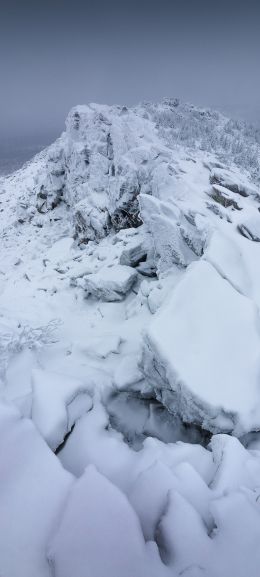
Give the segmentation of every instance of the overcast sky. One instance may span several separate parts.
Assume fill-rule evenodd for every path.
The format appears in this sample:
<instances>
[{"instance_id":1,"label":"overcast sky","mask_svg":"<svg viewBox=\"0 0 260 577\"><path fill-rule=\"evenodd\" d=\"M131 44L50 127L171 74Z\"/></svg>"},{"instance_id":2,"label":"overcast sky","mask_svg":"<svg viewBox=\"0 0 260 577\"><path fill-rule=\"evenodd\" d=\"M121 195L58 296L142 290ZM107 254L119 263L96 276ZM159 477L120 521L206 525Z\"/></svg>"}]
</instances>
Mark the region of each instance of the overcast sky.
<instances>
[{"instance_id":1,"label":"overcast sky","mask_svg":"<svg viewBox=\"0 0 260 577\"><path fill-rule=\"evenodd\" d=\"M1 74L0 97L1 101L0 112L1 138L8 135L38 140L47 135L58 135L63 129L65 116L73 105L92 101L112 103L135 104L142 100L158 100L165 96L177 96L186 101L227 110L232 115L237 115L260 122L260 1L186 0L106 0L0 0L0 58Z\"/></svg>"}]
</instances>

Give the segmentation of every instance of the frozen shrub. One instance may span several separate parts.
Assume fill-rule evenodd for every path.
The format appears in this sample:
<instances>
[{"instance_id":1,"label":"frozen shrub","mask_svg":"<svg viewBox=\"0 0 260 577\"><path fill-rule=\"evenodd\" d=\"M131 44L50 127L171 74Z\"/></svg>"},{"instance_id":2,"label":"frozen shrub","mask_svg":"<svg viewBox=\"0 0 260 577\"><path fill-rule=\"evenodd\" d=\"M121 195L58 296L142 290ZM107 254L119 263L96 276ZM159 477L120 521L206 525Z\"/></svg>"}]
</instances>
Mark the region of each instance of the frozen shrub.
<instances>
[{"instance_id":1,"label":"frozen shrub","mask_svg":"<svg viewBox=\"0 0 260 577\"><path fill-rule=\"evenodd\" d=\"M18 353L25 349L38 349L44 346L50 345L57 342L57 331L60 324L60 319L53 319L46 325L35 327L25 324L19 324L16 329L4 330L0 332L0 359L1 373L4 374L7 368L10 358L16 353Z\"/></svg>"}]
</instances>

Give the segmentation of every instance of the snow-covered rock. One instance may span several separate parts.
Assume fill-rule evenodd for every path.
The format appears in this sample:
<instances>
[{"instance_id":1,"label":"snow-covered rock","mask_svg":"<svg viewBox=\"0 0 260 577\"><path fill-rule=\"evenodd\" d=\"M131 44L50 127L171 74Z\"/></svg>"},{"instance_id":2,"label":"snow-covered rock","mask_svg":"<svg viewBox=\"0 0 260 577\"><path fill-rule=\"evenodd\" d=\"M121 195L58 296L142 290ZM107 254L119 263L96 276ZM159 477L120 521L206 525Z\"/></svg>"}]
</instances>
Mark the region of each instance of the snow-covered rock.
<instances>
[{"instance_id":1,"label":"snow-covered rock","mask_svg":"<svg viewBox=\"0 0 260 577\"><path fill-rule=\"evenodd\" d=\"M122 265L116 265L109 267L103 267L99 272L91 274L85 277L85 288L86 294L105 301L118 301L122 300L132 287L137 278L137 272L130 267Z\"/></svg>"},{"instance_id":2,"label":"snow-covered rock","mask_svg":"<svg viewBox=\"0 0 260 577\"><path fill-rule=\"evenodd\" d=\"M260 242L260 214L256 212L255 216L250 216L244 219L242 223L238 225L238 229L241 234L250 240L257 242Z\"/></svg>"},{"instance_id":3,"label":"snow-covered rock","mask_svg":"<svg viewBox=\"0 0 260 577\"><path fill-rule=\"evenodd\" d=\"M120 263L121 265L132 266L137 266L141 261L145 259L147 255L147 251L146 247L144 247L142 243L139 242L132 246L123 250L121 255L120 258Z\"/></svg>"},{"instance_id":4,"label":"snow-covered rock","mask_svg":"<svg viewBox=\"0 0 260 577\"><path fill-rule=\"evenodd\" d=\"M251 187L245 180L242 175L239 177L230 171L225 170L221 169L214 169L211 174L210 179L211 184L218 184L235 193L243 197L246 197L250 195L257 195L257 189L251 185Z\"/></svg>"}]
</instances>

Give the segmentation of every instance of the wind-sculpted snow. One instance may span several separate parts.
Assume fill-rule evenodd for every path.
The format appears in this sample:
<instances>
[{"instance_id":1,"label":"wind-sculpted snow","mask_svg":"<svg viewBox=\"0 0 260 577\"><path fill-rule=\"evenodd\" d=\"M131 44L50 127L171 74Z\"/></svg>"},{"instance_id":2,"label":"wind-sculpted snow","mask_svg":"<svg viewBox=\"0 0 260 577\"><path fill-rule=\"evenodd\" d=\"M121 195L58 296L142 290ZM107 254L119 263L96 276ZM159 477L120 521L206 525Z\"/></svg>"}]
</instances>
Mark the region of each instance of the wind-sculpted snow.
<instances>
[{"instance_id":1,"label":"wind-sculpted snow","mask_svg":"<svg viewBox=\"0 0 260 577\"><path fill-rule=\"evenodd\" d=\"M203 577L259 577L260 374L260 272L260 243L259 132L216 113L180 103L177 99L167 99L158 104L146 103L133 108L92 104L74 108L67 117L66 130L57 141L15 174L0 180L0 430L0 574L4 577L125 577Z\"/></svg>"}]
</instances>

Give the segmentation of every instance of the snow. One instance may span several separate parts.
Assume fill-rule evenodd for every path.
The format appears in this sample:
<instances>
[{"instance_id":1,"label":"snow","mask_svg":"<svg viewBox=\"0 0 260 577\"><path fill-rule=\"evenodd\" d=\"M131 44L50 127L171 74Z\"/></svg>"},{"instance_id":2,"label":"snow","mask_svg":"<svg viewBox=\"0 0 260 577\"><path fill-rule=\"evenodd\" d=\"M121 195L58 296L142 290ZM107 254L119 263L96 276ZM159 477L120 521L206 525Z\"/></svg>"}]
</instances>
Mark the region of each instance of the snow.
<instances>
[{"instance_id":1,"label":"snow","mask_svg":"<svg viewBox=\"0 0 260 577\"><path fill-rule=\"evenodd\" d=\"M54 455L47 446L31 422L23 419L11 406L0 404L0 459L1 465L0 488L0 546L1 572L5 575L11 575L15 577L49 577L49 567L46 555L46 546L56 528L73 480L71 475L63 469Z\"/></svg>"},{"instance_id":2,"label":"snow","mask_svg":"<svg viewBox=\"0 0 260 577\"><path fill-rule=\"evenodd\" d=\"M207 534L205 526L200 516L195 510L176 490L169 491L167 508L158 527L158 541L162 548L164 562L168 565L173 566L179 574L184 571L194 575L195 571L206 570L205 561L207 561L211 551L211 541ZM184 526L181 519L185 519L185 524ZM200 564L203 557L203 565ZM180 532L177 527L181 527Z\"/></svg>"},{"instance_id":3,"label":"snow","mask_svg":"<svg viewBox=\"0 0 260 577\"><path fill-rule=\"evenodd\" d=\"M63 441L66 435L70 431L76 420L92 408L92 400L87 385L76 379L73 380L64 375L37 369L33 371L33 390L32 413L32 418L42 436L47 442L52 449L56 449Z\"/></svg>"},{"instance_id":4,"label":"snow","mask_svg":"<svg viewBox=\"0 0 260 577\"><path fill-rule=\"evenodd\" d=\"M121 337L112 333L103 333L102 336L96 336L96 337L92 335L91 342L82 348L87 355L105 359L111 354L119 354L121 342Z\"/></svg>"},{"instance_id":5,"label":"snow","mask_svg":"<svg viewBox=\"0 0 260 577\"><path fill-rule=\"evenodd\" d=\"M259 134L216 113L168 99L159 104L145 103L133 108L92 104L74 108L67 119L66 130L57 141L18 172L0 181L1 193L0 227L1 245L0 284L0 572L5 577L87 576L96 577L171 577L175 575L222 577L258 577L260 443L259 438L259 341L260 274L259 269Z\"/></svg>"},{"instance_id":6,"label":"snow","mask_svg":"<svg viewBox=\"0 0 260 577\"><path fill-rule=\"evenodd\" d=\"M120 389L126 388L135 383L139 382L142 378L141 372L138 367L138 360L135 355L127 355L119 362L114 374L114 381L117 388Z\"/></svg>"}]
</instances>

